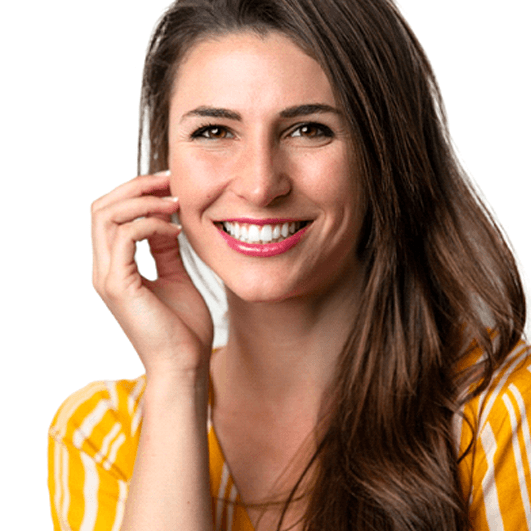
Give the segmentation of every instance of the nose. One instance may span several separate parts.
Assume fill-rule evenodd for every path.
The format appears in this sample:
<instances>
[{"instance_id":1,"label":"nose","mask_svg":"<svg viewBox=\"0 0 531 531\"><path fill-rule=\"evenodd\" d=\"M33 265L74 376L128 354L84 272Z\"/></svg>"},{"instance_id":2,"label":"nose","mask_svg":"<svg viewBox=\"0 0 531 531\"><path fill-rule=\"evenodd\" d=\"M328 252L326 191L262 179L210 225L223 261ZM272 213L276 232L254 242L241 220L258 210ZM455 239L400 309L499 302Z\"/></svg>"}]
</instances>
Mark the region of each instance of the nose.
<instances>
[{"instance_id":1,"label":"nose","mask_svg":"<svg viewBox=\"0 0 531 531\"><path fill-rule=\"evenodd\" d=\"M288 195L291 190L291 183L285 167L281 160L282 156L274 142L266 139L256 139L245 143L240 151L232 182L232 189L235 194L256 206L263 207L270 205L280 198Z\"/></svg>"}]
</instances>

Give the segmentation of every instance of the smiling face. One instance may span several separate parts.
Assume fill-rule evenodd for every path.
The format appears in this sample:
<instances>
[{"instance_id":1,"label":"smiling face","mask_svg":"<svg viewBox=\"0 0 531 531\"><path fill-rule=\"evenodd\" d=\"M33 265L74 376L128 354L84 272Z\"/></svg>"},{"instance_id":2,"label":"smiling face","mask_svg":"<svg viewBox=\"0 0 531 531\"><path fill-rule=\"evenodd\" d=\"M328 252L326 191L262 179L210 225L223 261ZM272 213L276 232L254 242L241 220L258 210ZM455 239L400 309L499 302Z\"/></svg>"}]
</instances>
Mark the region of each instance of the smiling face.
<instances>
[{"instance_id":1,"label":"smiling face","mask_svg":"<svg viewBox=\"0 0 531 531\"><path fill-rule=\"evenodd\" d=\"M336 103L330 83L320 65L285 36L273 32L264 37L250 33L239 33L200 42L191 49L179 67L170 110L169 150L172 194L180 198L180 219L187 237L202 260L213 269L235 295L247 301L272 301L319 293L338 283L348 285L358 268L355 251L364 211L358 180L354 174L348 129Z\"/></svg>"}]
</instances>

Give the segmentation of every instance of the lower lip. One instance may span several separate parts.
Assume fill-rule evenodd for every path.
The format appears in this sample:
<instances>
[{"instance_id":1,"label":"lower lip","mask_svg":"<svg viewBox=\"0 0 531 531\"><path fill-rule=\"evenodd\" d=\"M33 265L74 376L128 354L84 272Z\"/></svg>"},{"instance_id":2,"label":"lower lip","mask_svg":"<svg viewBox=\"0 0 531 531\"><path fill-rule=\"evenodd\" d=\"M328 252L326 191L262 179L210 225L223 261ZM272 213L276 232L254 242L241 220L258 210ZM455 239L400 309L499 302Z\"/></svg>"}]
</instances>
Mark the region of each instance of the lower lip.
<instances>
[{"instance_id":1,"label":"lower lip","mask_svg":"<svg viewBox=\"0 0 531 531\"><path fill-rule=\"evenodd\" d=\"M260 257L270 257L282 254L294 247L299 242L306 232L310 225L309 224L291 236L280 242L265 244L246 243L238 240L232 237L222 229L218 227L218 230L220 234L231 249L247 256Z\"/></svg>"}]
</instances>

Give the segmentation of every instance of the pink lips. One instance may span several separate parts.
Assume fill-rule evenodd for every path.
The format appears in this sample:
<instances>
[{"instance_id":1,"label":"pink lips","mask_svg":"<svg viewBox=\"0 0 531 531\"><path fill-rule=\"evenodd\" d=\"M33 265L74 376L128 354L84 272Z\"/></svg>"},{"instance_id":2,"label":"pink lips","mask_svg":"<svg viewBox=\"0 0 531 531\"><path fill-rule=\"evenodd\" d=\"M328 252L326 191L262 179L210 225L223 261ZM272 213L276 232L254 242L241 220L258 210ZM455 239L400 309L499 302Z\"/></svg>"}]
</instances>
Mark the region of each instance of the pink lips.
<instances>
[{"instance_id":1,"label":"pink lips","mask_svg":"<svg viewBox=\"0 0 531 531\"><path fill-rule=\"evenodd\" d=\"M272 257L286 252L297 244L301 239L311 224L308 224L291 236L280 242L264 244L242 242L234 238L227 233L220 227L218 227L219 233L231 249L248 256L259 257ZM242 223L247 223L259 225L283 223L283 220L272 219L260 220L252 220L244 218L226 220L228 221L236 221Z\"/></svg>"}]
</instances>

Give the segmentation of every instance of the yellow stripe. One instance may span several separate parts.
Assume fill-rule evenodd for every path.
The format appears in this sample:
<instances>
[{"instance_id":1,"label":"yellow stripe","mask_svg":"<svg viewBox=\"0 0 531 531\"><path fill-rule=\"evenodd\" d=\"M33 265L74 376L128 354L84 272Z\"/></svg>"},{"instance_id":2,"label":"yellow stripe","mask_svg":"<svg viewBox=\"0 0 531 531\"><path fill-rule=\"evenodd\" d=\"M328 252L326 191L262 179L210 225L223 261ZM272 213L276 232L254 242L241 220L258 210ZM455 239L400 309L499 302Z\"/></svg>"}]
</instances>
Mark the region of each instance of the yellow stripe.
<instances>
[{"instance_id":1,"label":"yellow stripe","mask_svg":"<svg viewBox=\"0 0 531 531\"><path fill-rule=\"evenodd\" d=\"M145 377L113 382L96 382L75 393L63 403L50 428L49 449L49 483L54 529L64 531L119 531L140 432L143 394L145 387ZM462 453L475 434L474 448L459 465L464 492L469 497L473 529L485 531L519 531L526 526L531 531L531 436L526 410L530 412L531 367L522 365L529 360L529 352L522 342L496 372L488 389L463 407L463 413L472 423L472 429L458 417L453 420L457 447ZM253 531L252 525L239 497L209 418L209 446L213 521L216 531ZM477 348L465 362L473 365L482 355Z\"/></svg>"}]
</instances>

